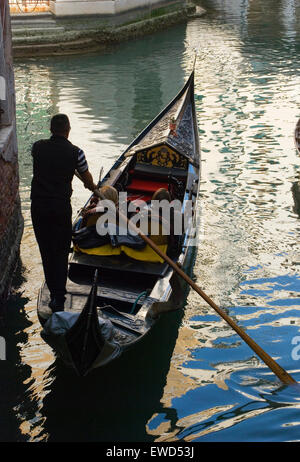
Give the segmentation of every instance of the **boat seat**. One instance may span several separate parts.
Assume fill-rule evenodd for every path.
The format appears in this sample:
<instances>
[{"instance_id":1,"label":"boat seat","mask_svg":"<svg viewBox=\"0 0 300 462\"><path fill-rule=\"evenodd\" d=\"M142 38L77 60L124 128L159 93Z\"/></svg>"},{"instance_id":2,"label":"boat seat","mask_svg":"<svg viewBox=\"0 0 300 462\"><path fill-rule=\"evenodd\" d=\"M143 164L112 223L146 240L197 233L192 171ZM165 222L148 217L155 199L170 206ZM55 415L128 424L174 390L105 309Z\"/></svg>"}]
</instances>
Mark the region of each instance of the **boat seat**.
<instances>
[{"instance_id":1,"label":"boat seat","mask_svg":"<svg viewBox=\"0 0 300 462\"><path fill-rule=\"evenodd\" d=\"M156 191L161 188L169 189L168 188L168 182L155 181L151 180L146 180L137 178L133 178L130 184L126 188L128 192L135 191L139 191L153 194Z\"/></svg>"},{"instance_id":2,"label":"boat seat","mask_svg":"<svg viewBox=\"0 0 300 462\"><path fill-rule=\"evenodd\" d=\"M103 256L80 254L74 252L70 264L70 271L72 271L77 265L89 267L97 267L102 270L112 270L120 273L131 273L144 274L149 276L164 277L170 267L166 262L162 263L146 262L134 260L125 255L113 256Z\"/></svg>"},{"instance_id":3,"label":"boat seat","mask_svg":"<svg viewBox=\"0 0 300 462\"><path fill-rule=\"evenodd\" d=\"M183 179L187 177L188 171L184 169L177 168L171 167L173 168L168 168L149 164L137 163L135 166L133 173L135 177L144 178L150 177L151 178L157 178L161 180L162 178L167 180L170 175L178 178Z\"/></svg>"}]
</instances>

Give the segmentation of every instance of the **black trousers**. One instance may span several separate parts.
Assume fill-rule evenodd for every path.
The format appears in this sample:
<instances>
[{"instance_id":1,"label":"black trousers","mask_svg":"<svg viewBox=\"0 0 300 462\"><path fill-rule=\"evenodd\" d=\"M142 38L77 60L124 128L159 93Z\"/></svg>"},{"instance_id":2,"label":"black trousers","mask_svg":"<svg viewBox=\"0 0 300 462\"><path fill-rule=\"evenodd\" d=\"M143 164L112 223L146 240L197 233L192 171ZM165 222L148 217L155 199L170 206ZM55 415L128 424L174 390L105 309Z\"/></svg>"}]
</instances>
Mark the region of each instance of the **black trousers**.
<instances>
[{"instance_id":1,"label":"black trousers","mask_svg":"<svg viewBox=\"0 0 300 462\"><path fill-rule=\"evenodd\" d=\"M68 258L72 235L72 210L69 202L53 200L40 200L34 199L31 204L31 211L32 221L36 239L38 243L42 261L46 283L49 289L51 298L55 297L60 300L63 300L66 292L66 286L68 267Z\"/></svg>"}]
</instances>

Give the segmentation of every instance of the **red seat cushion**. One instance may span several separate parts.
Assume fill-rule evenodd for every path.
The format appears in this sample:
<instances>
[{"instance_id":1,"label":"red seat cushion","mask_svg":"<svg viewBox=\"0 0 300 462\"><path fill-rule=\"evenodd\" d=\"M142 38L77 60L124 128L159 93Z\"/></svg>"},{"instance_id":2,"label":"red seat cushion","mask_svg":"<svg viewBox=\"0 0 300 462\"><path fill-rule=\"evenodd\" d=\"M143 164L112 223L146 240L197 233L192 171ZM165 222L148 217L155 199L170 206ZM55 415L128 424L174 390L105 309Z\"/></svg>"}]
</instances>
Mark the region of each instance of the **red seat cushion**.
<instances>
[{"instance_id":1,"label":"red seat cushion","mask_svg":"<svg viewBox=\"0 0 300 462\"><path fill-rule=\"evenodd\" d=\"M154 193L156 191L161 188L164 188L168 190L168 183L164 182L150 181L142 179L136 179L134 178L131 183L127 188L128 191L138 191Z\"/></svg>"}]
</instances>

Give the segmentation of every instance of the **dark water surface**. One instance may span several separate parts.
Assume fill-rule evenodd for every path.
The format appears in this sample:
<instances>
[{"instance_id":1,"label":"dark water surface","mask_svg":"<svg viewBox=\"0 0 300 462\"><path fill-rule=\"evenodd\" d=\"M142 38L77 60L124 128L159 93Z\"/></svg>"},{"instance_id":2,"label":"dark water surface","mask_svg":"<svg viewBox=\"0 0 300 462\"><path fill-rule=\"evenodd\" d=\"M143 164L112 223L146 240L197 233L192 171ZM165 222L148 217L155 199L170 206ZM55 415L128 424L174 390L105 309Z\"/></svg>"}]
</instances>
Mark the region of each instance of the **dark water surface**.
<instances>
[{"instance_id":1,"label":"dark water surface","mask_svg":"<svg viewBox=\"0 0 300 462\"><path fill-rule=\"evenodd\" d=\"M5 441L272 441L300 441L300 393L291 387L283 387L272 373L214 312L191 291L188 295L184 312L166 315L142 345L105 368L81 380L54 359L51 349L42 341L36 313L37 293L43 278L40 258L34 238L29 213L29 195L32 170L30 147L33 141L48 135L49 117L58 111L68 113L72 121L71 141L85 149L91 171L97 176L101 166L107 171L126 146L178 91L190 72L194 47L200 51L196 67L196 102L203 155L200 214L201 219L200 240L193 273L200 286L219 304L273 357L300 382L300 360L292 342L300 333L300 251L299 247L300 217L294 212L291 186L299 176L299 162L293 142L293 131L300 114L300 74L298 62L300 51L300 8L298 0L203 0L202 5L210 10L206 16L141 40L129 42L100 54L19 61L15 63L21 190L25 228L21 252L23 267L19 291L10 303L6 327L1 331L7 342L7 361L1 361L0 440ZM74 214L88 197L88 193L75 178L72 202Z\"/></svg>"}]
</instances>

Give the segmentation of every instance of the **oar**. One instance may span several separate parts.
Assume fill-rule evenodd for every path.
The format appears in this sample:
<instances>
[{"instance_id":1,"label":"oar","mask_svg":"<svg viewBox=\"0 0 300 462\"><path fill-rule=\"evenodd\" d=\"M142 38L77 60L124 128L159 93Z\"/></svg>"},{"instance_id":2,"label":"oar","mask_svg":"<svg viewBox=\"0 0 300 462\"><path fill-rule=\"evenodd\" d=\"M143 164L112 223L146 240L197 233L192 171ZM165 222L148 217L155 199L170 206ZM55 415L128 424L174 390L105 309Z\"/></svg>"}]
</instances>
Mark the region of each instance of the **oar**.
<instances>
[{"instance_id":1,"label":"oar","mask_svg":"<svg viewBox=\"0 0 300 462\"><path fill-rule=\"evenodd\" d=\"M297 383L291 375L286 371L251 338L243 329L241 329L227 313L214 303L196 283L171 259L163 252L162 252L158 246L119 211L119 215L124 221L128 223L129 227L137 234L166 262L171 266L178 275L182 278L215 310L249 346L274 373L283 383L289 385Z\"/></svg>"}]
</instances>

